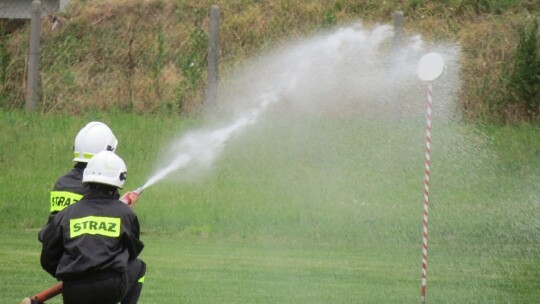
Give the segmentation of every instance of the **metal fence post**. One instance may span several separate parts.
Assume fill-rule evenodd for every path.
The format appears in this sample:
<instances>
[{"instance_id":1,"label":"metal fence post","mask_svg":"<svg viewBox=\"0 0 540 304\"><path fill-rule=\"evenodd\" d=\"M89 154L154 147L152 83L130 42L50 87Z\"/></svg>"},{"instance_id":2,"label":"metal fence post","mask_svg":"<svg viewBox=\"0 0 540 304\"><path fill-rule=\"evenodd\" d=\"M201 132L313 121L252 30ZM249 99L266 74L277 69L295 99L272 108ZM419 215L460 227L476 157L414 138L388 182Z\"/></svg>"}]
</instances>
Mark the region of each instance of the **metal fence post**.
<instances>
[{"instance_id":1,"label":"metal fence post","mask_svg":"<svg viewBox=\"0 0 540 304\"><path fill-rule=\"evenodd\" d=\"M395 11L393 15L394 23L394 48L399 48L401 45L403 37L403 33L404 19L403 12L399 11Z\"/></svg>"},{"instance_id":2,"label":"metal fence post","mask_svg":"<svg viewBox=\"0 0 540 304\"><path fill-rule=\"evenodd\" d=\"M26 91L27 91L25 108L27 112L32 112L36 107L39 97L39 77L40 55L41 8L41 0L33 0L32 5L30 29L30 34L28 66L27 85Z\"/></svg>"},{"instance_id":3,"label":"metal fence post","mask_svg":"<svg viewBox=\"0 0 540 304\"><path fill-rule=\"evenodd\" d=\"M218 76L219 58L220 49L219 40L220 7L216 5L212 5L210 9L209 35L208 62L208 79L206 95L206 105L213 105L216 103L218 86L218 82L219 74Z\"/></svg>"}]
</instances>

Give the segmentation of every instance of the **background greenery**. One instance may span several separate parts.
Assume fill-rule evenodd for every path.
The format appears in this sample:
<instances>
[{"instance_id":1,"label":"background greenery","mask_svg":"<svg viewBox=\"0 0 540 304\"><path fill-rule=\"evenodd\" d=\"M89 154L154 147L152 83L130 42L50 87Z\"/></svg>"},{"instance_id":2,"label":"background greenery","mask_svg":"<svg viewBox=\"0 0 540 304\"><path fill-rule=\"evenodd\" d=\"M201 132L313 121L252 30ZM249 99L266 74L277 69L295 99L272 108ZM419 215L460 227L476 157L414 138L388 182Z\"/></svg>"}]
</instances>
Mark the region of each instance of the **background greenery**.
<instances>
[{"instance_id":1,"label":"background greenery","mask_svg":"<svg viewBox=\"0 0 540 304\"><path fill-rule=\"evenodd\" d=\"M264 1L209 1L161 0L139 1L122 0L102 1L71 0L67 13L44 20L42 40L42 93L41 113L80 113L89 109L104 109L115 108L138 113L197 113L201 107L206 79L207 32L210 6L216 4L221 7L221 23L220 27L221 47L220 70L222 79L246 59L278 44L325 29L361 22L368 26L378 23L392 23L392 13L399 10L405 14L405 35L420 35L428 41L442 41L459 44L463 52L461 63L463 85L457 102L464 117L472 120L511 123L522 121L538 122L540 99L540 42L536 25L540 10L539 1L523 0L426 1L422 0L366 1L351 0L315 1L270 0ZM23 22L0 21L0 106L5 109L22 108L24 103L25 61L28 43L28 26Z\"/></svg>"},{"instance_id":2,"label":"background greenery","mask_svg":"<svg viewBox=\"0 0 540 304\"><path fill-rule=\"evenodd\" d=\"M77 1L62 18L65 26L52 30L52 19L44 23L43 102L37 113L23 113L24 91L24 62L28 28L1 21L0 162L0 297L9 304L54 284L54 280L40 269L37 233L47 219L48 194L55 179L70 168L73 137L85 122L98 119L110 125L119 139L118 152L128 164L129 176L125 191L142 185L151 174L162 147L171 139L205 124L198 114L204 86L207 18L209 5L217 3L222 7L222 73L225 77L247 58L278 44L326 28L360 20L367 23L390 22L390 14L400 8L405 14L405 31L410 34L421 33L426 40L458 42L462 47L462 87L457 100L464 117L483 124L435 120L433 135L428 270L428 303L534 303L540 296L540 132L533 111L526 112L526 103L510 102L526 78L514 75L520 65L531 69L535 52L532 20L539 14L537 1L196 1ZM304 116L293 123L277 119L251 127L231 140L212 168L193 179L163 181L147 189L136 206L146 247L142 257L150 267L140 303L417 303L420 297L422 202L425 128L423 118L402 120L330 116L326 117ZM529 98L520 101L536 103L538 99ZM517 57L518 49L530 50ZM50 303L62 303L58 297Z\"/></svg>"}]
</instances>

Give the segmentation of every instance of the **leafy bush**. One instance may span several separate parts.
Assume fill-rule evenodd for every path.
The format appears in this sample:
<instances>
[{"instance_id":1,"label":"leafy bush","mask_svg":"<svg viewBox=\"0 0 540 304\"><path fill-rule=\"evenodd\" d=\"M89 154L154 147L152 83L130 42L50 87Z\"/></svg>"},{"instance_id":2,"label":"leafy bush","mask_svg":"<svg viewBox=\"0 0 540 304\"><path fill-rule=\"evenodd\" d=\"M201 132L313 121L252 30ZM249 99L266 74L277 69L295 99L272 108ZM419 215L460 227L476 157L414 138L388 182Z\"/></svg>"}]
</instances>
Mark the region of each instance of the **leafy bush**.
<instances>
[{"instance_id":1,"label":"leafy bush","mask_svg":"<svg viewBox=\"0 0 540 304\"><path fill-rule=\"evenodd\" d=\"M538 21L534 20L530 29L527 23L518 28L519 41L514 54L513 70L510 74L507 86L510 94L509 102L516 107L524 110L524 117L531 119L536 118L540 113L540 41L538 38Z\"/></svg>"}]
</instances>

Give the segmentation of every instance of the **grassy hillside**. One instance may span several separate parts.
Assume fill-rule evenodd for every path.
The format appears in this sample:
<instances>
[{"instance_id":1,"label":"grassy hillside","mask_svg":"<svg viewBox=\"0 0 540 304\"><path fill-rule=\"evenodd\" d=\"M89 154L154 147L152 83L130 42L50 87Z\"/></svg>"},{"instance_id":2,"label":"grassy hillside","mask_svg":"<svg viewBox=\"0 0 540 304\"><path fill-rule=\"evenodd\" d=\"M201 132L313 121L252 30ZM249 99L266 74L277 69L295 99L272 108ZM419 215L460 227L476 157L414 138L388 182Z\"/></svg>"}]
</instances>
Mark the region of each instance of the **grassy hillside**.
<instances>
[{"instance_id":1,"label":"grassy hillside","mask_svg":"<svg viewBox=\"0 0 540 304\"><path fill-rule=\"evenodd\" d=\"M183 113L197 113L203 99L206 74L207 33L210 5L217 4L221 9L221 79L227 79L227 72L241 65L244 60L279 44L323 30L358 22L369 26L378 23L392 23L391 13L400 10L405 14L405 35L421 35L426 41L443 41L460 45L463 51L461 62L463 86L457 102L466 117L501 121L535 120L539 103L533 95L522 96L513 92L522 92L525 87L538 92L539 83L533 66L540 62L540 55L532 55L525 67L531 66L530 78L514 81L518 86L511 86L510 76L516 68L516 48L520 42L519 30L532 31L532 22L539 15L540 5L535 1L502 1L494 0L472 1L358 1L346 0L324 1L188 1L162 0L140 1L73 1L66 14L43 22L42 74L43 98L40 112L80 113L88 109L102 109L115 108L142 113L168 112ZM21 108L24 101L24 71L28 37L28 26L7 34L9 24L4 21L0 24L3 39L0 47L1 83L0 105L4 108ZM538 54L538 45L531 50ZM532 103L532 108L526 106L527 102Z\"/></svg>"}]
</instances>

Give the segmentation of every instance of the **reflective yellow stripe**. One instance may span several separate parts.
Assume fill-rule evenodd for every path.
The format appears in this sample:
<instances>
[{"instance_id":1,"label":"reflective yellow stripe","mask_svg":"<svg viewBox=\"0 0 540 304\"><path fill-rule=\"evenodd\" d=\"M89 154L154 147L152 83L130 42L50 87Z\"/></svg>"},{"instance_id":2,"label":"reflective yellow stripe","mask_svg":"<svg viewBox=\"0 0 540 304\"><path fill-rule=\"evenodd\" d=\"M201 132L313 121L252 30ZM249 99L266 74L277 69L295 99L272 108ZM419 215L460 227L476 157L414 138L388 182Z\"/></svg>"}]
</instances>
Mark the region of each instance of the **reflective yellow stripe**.
<instances>
[{"instance_id":1,"label":"reflective yellow stripe","mask_svg":"<svg viewBox=\"0 0 540 304\"><path fill-rule=\"evenodd\" d=\"M94 155L95 154L88 153L84 153L82 154L84 159L88 159L88 160L92 158ZM78 152L74 152L74 158L78 158L80 157L80 153Z\"/></svg>"},{"instance_id":2,"label":"reflective yellow stripe","mask_svg":"<svg viewBox=\"0 0 540 304\"><path fill-rule=\"evenodd\" d=\"M70 237L73 238L85 234L97 235L101 235L109 237L119 237L120 234L121 220L120 218L107 217L87 216L87 217L75 219L70 219Z\"/></svg>"},{"instance_id":3,"label":"reflective yellow stripe","mask_svg":"<svg viewBox=\"0 0 540 304\"><path fill-rule=\"evenodd\" d=\"M140 279L136 282L140 283L144 283L145 277L144 275L143 277L139 278Z\"/></svg>"},{"instance_id":4,"label":"reflective yellow stripe","mask_svg":"<svg viewBox=\"0 0 540 304\"><path fill-rule=\"evenodd\" d=\"M50 212L58 212L62 210L68 206L75 203L81 199L83 195L75 193L66 191L51 191L50 196Z\"/></svg>"}]
</instances>

